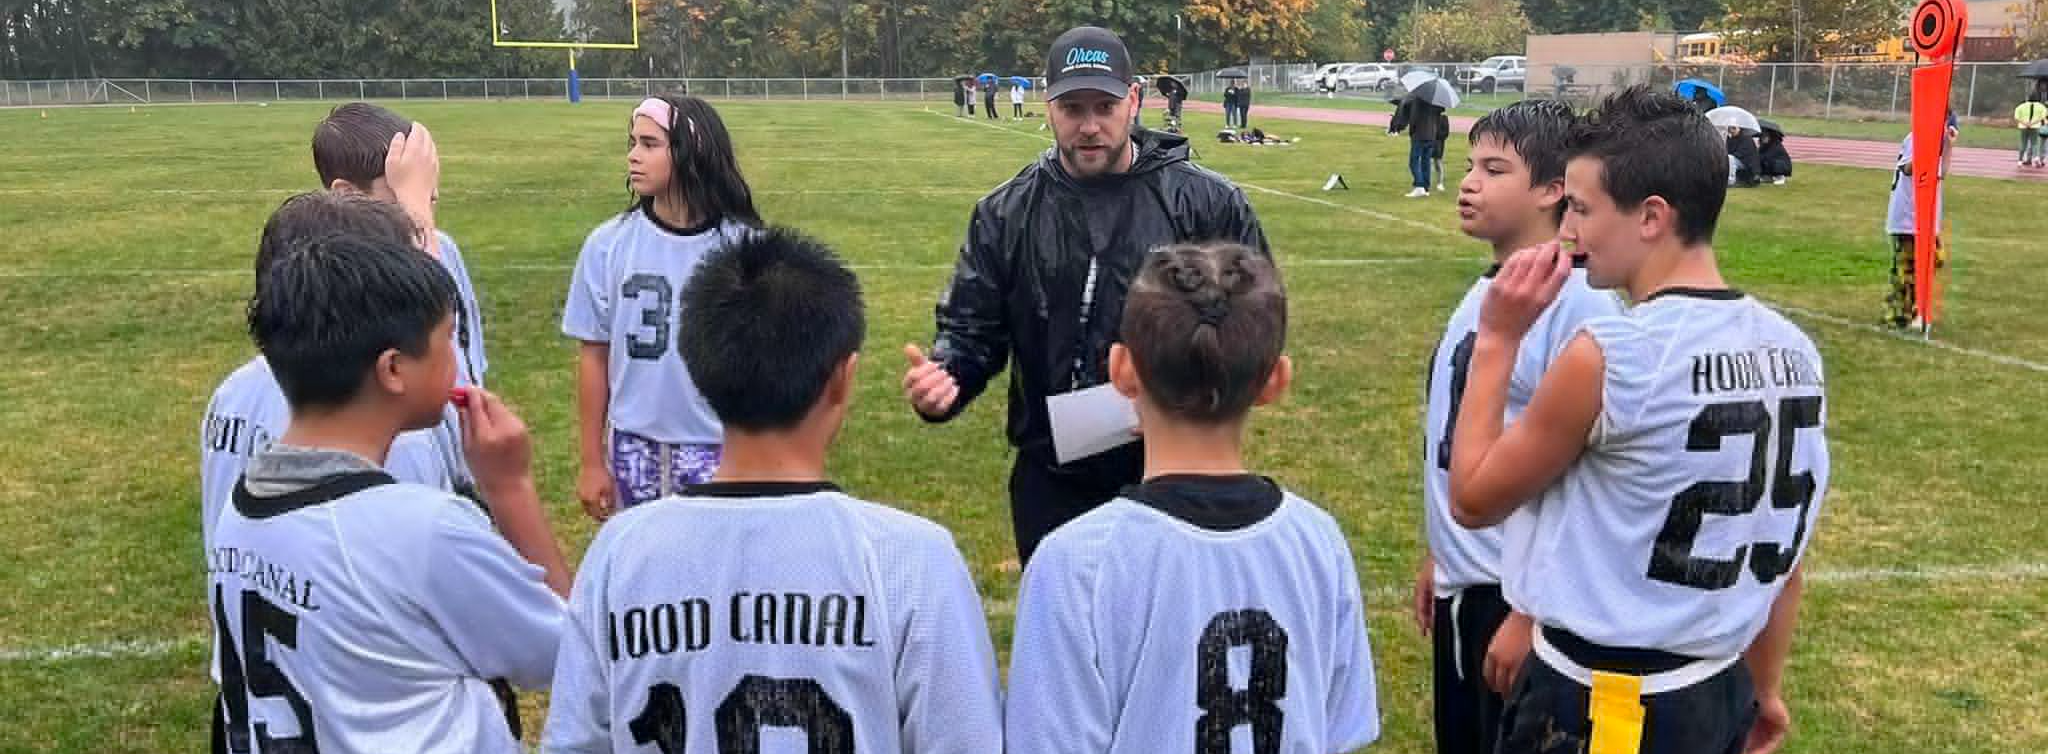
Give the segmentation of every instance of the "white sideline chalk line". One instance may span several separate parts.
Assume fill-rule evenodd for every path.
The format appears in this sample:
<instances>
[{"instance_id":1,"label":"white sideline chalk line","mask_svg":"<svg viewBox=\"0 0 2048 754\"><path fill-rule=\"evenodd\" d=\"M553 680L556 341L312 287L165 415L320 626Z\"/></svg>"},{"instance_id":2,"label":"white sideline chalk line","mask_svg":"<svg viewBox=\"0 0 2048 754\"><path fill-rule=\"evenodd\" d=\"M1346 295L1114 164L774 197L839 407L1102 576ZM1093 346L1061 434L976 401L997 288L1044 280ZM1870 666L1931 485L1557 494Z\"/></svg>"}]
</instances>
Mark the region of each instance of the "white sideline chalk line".
<instances>
[{"instance_id":1,"label":"white sideline chalk line","mask_svg":"<svg viewBox=\"0 0 2048 754\"><path fill-rule=\"evenodd\" d=\"M2048 365L2008 355L1956 345L1945 341L1922 338L1912 333L1859 322L1835 315L1782 304L1763 302L1768 306L1797 317L1808 318L1840 327L1863 331L1910 343L1977 358L2008 366L2024 369L2040 373L2048 373Z\"/></svg>"},{"instance_id":2,"label":"white sideline chalk line","mask_svg":"<svg viewBox=\"0 0 2048 754\"><path fill-rule=\"evenodd\" d=\"M1991 566L1944 566L1918 569L1888 568L1821 570L1808 573L1808 579L1813 583L1829 585L1880 582L1957 582L2010 583L2048 579L2048 563L2033 562ZM191 635L173 639L139 639L42 647L0 649L0 663L49 663L93 659L128 659L160 656L188 648L205 646L208 636ZM1404 609L1412 591L1406 586L1385 585L1368 590L1367 597L1375 609ZM984 600L984 611L991 616L1009 617L1015 613L1015 600Z\"/></svg>"},{"instance_id":3,"label":"white sideline chalk line","mask_svg":"<svg viewBox=\"0 0 2048 754\"><path fill-rule=\"evenodd\" d=\"M816 195L834 196L851 195L886 195L979 196L987 193L986 189L960 187L956 188L935 187L929 188L815 189L762 189L751 192L757 195L786 195L793 196ZM311 187L287 188L162 189L107 189L101 193L141 194L179 196L287 196L317 190ZM574 188L536 189L500 188L496 189L444 189L440 193L444 196L623 196L625 192L614 189ZM96 189L68 187L53 187L37 189L0 189L0 195L11 196L74 195Z\"/></svg>"}]
</instances>

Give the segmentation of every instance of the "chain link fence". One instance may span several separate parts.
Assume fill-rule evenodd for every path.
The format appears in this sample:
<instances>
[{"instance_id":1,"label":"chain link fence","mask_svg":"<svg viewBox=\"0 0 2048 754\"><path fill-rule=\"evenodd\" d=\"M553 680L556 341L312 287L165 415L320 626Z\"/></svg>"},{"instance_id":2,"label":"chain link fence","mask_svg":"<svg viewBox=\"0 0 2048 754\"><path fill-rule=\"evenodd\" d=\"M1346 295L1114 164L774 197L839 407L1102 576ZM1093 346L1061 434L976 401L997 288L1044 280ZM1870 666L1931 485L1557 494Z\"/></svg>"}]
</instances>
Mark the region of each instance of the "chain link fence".
<instances>
[{"instance_id":1,"label":"chain link fence","mask_svg":"<svg viewBox=\"0 0 2048 754\"><path fill-rule=\"evenodd\" d=\"M100 79L0 82L0 106L268 102L376 99L387 100L442 100L459 99L558 100L568 98L568 82L563 78L503 79L193 80L188 79ZM721 79L597 78L581 80L582 96L599 99L638 99L653 93L685 93L716 99L951 101L954 80L947 78L903 79L845 78L841 79L769 78Z\"/></svg>"},{"instance_id":2,"label":"chain link fence","mask_svg":"<svg viewBox=\"0 0 2048 754\"><path fill-rule=\"evenodd\" d=\"M1639 82L1667 86L1688 78L1706 79L1724 91L1729 101L1762 115L1904 122L1910 110L1910 64L1870 63L1814 64L1615 64L1555 65L1531 64L1523 82L1499 81L1490 93L1467 86L1471 107L1480 109L1527 96L1559 97L1584 106L1611 92ZM489 99L558 100L568 97L566 79L476 79L221 80L99 79L0 82L0 106L318 101L366 99L401 100ZM641 98L650 93L687 93L714 99L919 101L951 102L954 83L950 78L881 79L865 78L601 78L582 80L582 96L599 99ZM1959 63L1950 102L1959 117L1990 121L2008 119L2012 109L2036 88L2034 81L2017 77L2023 63ZM1255 92L1300 94L1318 91L1315 63L1235 66ZM1194 94L1215 94L1229 85L1222 70L1182 74ZM1398 72L1426 70L1451 80L1471 63L1396 63Z\"/></svg>"}]
</instances>

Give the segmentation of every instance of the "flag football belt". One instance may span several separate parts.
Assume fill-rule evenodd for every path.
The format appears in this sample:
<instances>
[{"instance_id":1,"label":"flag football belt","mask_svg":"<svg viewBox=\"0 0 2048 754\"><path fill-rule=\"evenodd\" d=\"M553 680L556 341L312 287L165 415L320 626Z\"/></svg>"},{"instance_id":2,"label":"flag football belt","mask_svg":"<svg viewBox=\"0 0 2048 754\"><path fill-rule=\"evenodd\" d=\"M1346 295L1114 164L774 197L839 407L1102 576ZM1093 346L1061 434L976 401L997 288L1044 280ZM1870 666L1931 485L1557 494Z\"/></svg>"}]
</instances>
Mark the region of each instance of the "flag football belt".
<instances>
[{"instance_id":1,"label":"flag football belt","mask_svg":"<svg viewBox=\"0 0 2048 754\"><path fill-rule=\"evenodd\" d=\"M1567 631L1545 626L1534 635L1533 650L1540 660L1561 674L1590 689L1588 715L1592 725L1586 754L1639 754L1646 712L1641 697L1685 689L1713 677L1740 660L1740 655L1717 659L1699 659L1656 650L1610 648L1596 645Z\"/></svg>"}]
</instances>

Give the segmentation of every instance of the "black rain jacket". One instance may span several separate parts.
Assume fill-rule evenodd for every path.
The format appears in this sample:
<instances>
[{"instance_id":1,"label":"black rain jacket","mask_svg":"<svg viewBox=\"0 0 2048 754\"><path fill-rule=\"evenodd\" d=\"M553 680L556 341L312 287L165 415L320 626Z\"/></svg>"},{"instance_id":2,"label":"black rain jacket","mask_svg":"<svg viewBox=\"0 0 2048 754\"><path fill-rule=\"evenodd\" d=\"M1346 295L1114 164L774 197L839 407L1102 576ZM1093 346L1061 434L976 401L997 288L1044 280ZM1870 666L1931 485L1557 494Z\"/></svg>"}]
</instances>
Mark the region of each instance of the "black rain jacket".
<instances>
[{"instance_id":1,"label":"black rain jacket","mask_svg":"<svg viewBox=\"0 0 2048 754\"><path fill-rule=\"evenodd\" d=\"M1048 395L1107 383L1107 350L1117 335L1126 294L1145 254L1154 247L1177 242L1228 240L1271 254L1245 194L1224 176L1189 162L1189 144L1184 136L1136 129L1132 135L1137 152L1129 172L1083 181L1066 173L1054 148L975 204L951 283L936 308L937 338L931 355L954 377L962 390L950 414L927 420L946 421L959 414L1011 360L1008 437L1021 454L1052 463L1051 435L1045 400ZM1093 302L1082 323L1084 290L1088 285L1092 259L1096 270Z\"/></svg>"}]
</instances>

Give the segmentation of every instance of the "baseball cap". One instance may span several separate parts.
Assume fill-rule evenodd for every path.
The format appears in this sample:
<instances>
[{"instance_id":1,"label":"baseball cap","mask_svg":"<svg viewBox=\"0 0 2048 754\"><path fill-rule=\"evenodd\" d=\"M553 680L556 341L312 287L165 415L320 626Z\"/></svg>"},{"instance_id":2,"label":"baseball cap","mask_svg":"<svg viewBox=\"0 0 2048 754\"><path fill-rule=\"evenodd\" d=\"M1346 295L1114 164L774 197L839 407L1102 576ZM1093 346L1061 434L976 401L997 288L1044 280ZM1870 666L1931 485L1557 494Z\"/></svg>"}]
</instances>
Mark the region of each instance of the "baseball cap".
<instances>
[{"instance_id":1,"label":"baseball cap","mask_svg":"<svg viewBox=\"0 0 2048 754\"><path fill-rule=\"evenodd\" d=\"M1080 26L1061 34L1053 43L1048 53L1045 77L1048 83L1047 99L1057 99L1071 92L1084 89L1100 91L1119 98L1127 97L1131 83L1131 66L1128 52L1124 44L1114 33L1100 27Z\"/></svg>"}]
</instances>

